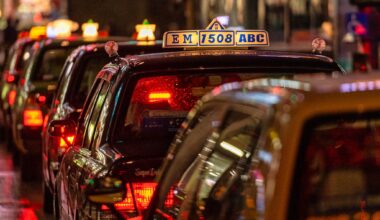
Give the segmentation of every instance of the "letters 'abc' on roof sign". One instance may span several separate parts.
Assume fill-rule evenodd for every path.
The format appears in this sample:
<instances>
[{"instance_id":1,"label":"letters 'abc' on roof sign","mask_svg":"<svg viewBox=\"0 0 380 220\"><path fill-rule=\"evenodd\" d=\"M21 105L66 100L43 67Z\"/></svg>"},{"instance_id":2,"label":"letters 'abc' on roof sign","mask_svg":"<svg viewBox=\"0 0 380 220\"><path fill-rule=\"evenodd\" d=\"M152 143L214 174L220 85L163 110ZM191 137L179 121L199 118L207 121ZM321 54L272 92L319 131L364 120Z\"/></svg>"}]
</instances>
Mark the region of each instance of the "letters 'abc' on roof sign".
<instances>
[{"instance_id":1,"label":"letters 'abc' on roof sign","mask_svg":"<svg viewBox=\"0 0 380 220\"><path fill-rule=\"evenodd\" d=\"M269 37L267 32L263 30L228 30L218 21L214 19L205 30L193 30L171 31L165 32L163 38L163 48L174 48L197 47L250 47L265 46L269 46Z\"/></svg>"}]
</instances>

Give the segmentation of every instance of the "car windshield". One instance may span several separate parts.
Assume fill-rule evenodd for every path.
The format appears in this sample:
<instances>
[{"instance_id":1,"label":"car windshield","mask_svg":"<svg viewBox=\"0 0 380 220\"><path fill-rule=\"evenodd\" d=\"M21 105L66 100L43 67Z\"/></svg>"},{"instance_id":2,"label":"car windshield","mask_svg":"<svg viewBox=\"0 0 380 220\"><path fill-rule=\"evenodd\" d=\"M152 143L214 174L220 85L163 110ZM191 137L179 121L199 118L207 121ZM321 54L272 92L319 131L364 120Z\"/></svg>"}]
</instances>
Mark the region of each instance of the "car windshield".
<instances>
[{"instance_id":1,"label":"car windshield","mask_svg":"<svg viewBox=\"0 0 380 220\"><path fill-rule=\"evenodd\" d=\"M326 120L322 123L319 122L309 127L307 138L300 147L300 161L298 165L299 171L296 175L297 182L294 188L297 203L294 203L297 207L299 218L292 219L335 219L334 216L343 216L339 219L356 219L356 216L366 215L365 219L376 219L375 215L379 217L380 197L380 119L378 113L376 116L362 117L358 119L354 117L336 118Z\"/></svg>"},{"instance_id":2,"label":"car windshield","mask_svg":"<svg viewBox=\"0 0 380 220\"><path fill-rule=\"evenodd\" d=\"M31 76L31 81L33 82L48 81L48 82L57 81L60 73L67 57L68 57L70 53L74 48L53 48L55 49L51 49L43 50L42 52L41 59L38 64L35 74Z\"/></svg>"}]
</instances>

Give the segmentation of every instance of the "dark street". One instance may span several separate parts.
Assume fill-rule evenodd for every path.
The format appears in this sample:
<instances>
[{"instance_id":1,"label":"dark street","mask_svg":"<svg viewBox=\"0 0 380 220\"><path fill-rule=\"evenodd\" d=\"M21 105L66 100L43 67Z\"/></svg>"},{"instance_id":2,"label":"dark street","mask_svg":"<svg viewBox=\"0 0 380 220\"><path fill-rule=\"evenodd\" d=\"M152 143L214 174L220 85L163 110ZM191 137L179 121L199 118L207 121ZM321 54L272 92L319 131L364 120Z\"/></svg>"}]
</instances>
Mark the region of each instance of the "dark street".
<instances>
[{"instance_id":1,"label":"dark street","mask_svg":"<svg viewBox=\"0 0 380 220\"><path fill-rule=\"evenodd\" d=\"M18 169L14 167L12 161L12 157L6 150L2 143L0 146L0 186L1 190L0 197L0 219L34 220L37 219L53 219L53 217L45 214L42 210L42 190L40 182L29 182L21 184L19 173Z\"/></svg>"}]
</instances>

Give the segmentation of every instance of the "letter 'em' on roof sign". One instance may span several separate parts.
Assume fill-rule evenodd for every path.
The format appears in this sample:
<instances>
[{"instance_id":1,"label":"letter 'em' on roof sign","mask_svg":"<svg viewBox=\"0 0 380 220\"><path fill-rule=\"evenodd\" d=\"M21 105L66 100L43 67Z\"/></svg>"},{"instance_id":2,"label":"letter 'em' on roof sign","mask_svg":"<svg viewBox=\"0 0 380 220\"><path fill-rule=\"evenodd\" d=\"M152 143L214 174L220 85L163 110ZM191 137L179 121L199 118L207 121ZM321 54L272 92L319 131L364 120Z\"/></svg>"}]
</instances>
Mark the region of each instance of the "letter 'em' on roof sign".
<instances>
[{"instance_id":1,"label":"letter 'em' on roof sign","mask_svg":"<svg viewBox=\"0 0 380 220\"><path fill-rule=\"evenodd\" d=\"M267 32L263 30L228 30L218 21L215 18L208 26L205 30L193 30L171 31L165 32L163 38L163 48L175 48L198 47L250 47L265 46L269 46L269 36Z\"/></svg>"}]
</instances>

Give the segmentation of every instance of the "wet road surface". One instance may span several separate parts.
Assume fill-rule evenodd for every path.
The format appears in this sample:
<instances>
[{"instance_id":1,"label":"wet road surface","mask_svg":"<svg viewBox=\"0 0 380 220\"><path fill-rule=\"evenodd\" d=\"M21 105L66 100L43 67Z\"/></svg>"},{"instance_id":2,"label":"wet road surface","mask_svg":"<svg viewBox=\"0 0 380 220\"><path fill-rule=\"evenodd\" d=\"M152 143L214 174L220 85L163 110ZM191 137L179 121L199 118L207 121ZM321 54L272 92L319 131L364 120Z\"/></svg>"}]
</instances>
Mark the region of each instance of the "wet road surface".
<instances>
[{"instance_id":1,"label":"wet road surface","mask_svg":"<svg viewBox=\"0 0 380 220\"><path fill-rule=\"evenodd\" d=\"M49 220L54 219L52 215L48 215L43 212L42 205L42 201L43 197L41 181L27 182L21 182L20 178L20 174L17 168L13 166L12 157L10 153L8 153L3 144L0 144L0 219L19 220L31 220L44 219Z\"/></svg>"}]
</instances>

